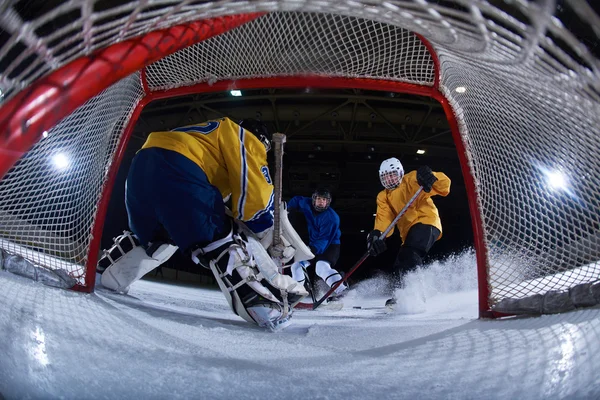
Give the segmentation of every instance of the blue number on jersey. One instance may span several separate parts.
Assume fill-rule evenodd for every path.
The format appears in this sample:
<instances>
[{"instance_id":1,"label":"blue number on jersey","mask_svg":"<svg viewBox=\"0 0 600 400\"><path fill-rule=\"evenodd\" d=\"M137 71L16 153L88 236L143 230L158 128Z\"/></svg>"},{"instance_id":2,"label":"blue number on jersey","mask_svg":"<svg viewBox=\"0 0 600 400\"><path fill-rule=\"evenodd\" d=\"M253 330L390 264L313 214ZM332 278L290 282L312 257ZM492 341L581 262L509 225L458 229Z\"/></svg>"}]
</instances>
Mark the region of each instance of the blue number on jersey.
<instances>
[{"instance_id":1,"label":"blue number on jersey","mask_svg":"<svg viewBox=\"0 0 600 400\"><path fill-rule=\"evenodd\" d=\"M272 181L270 176L268 167L266 166L262 166L261 169L261 171L267 182L267 183L272 184Z\"/></svg>"},{"instance_id":2,"label":"blue number on jersey","mask_svg":"<svg viewBox=\"0 0 600 400\"><path fill-rule=\"evenodd\" d=\"M219 121L211 121L197 125L191 126L187 126L173 129L172 131L185 132L205 134L205 135L211 133L219 127L220 123Z\"/></svg>"}]
</instances>

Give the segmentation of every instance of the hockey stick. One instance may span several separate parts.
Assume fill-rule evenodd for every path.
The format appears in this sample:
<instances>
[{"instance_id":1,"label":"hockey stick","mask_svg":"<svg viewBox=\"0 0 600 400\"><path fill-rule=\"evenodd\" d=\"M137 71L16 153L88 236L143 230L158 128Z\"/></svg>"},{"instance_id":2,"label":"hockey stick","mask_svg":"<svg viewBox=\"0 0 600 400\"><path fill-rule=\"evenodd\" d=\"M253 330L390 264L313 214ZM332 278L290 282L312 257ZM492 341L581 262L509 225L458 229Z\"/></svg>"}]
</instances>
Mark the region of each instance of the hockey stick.
<instances>
[{"instance_id":1,"label":"hockey stick","mask_svg":"<svg viewBox=\"0 0 600 400\"><path fill-rule=\"evenodd\" d=\"M319 307L338 287L348 279L369 256L369 251L367 251L341 280L335 283L325 295L319 300L313 304L313 310ZM423 189L421 185L412 197L394 219L382 234L381 237L385 240L387 235L394 226L416 199Z\"/></svg>"},{"instance_id":2,"label":"hockey stick","mask_svg":"<svg viewBox=\"0 0 600 400\"><path fill-rule=\"evenodd\" d=\"M282 163L284 143L286 142L286 138L285 134L279 133L274 133L272 140L274 147L275 168L274 193L274 203L273 226L273 238L271 255L277 259L277 265L281 274L283 269L282 266L281 258L283 255L283 248L281 238L281 219L280 219L282 192Z\"/></svg>"},{"instance_id":3,"label":"hockey stick","mask_svg":"<svg viewBox=\"0 0 600 400\"><path fill-rule=\"evenodd\" d=\"M314 281L313 279L309 277L308 271L303 267L302 266L303 272L305 275L305 279L308 280L310 287L310 293L313 303L313 305L316 301L315 292L316 294Z\"/></svg>"}]
</instances>

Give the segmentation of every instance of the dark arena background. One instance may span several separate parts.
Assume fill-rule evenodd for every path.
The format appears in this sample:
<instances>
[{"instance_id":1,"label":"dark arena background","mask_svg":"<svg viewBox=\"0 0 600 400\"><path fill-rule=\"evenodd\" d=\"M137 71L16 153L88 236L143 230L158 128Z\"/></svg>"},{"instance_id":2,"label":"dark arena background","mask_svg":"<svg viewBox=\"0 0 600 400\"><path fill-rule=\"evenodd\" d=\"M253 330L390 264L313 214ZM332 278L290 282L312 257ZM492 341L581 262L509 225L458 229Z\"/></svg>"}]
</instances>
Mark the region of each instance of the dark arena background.
<instances>
[{"instance_id":1,"label":"dark arena background","mask_svg":"<svg viewBox=\"0 0 600 400\"><path fill-rule=\"evenodd\" d=\"M447 197L434 196L443 224L443 237L433 247L426 262L464 251L473 245L472 228L464 184L455 145L441 105L435 99L391 92L338 89L323 90L308 87L301 89L242 90L186 96L155 101L146 107L135 127L114 186L103 233L102 248L112 246L112 239L128 227L124 201L125 181L131 160L151 131L167 130L224 116L237 120L255 118L265 122L272 132L286 133L282 191L284 201L296 195L310 196L317 187L326 187L333 195L332 207L340 216L342 236L340 258L336 267L341 270L348 271L366 251L366 236L373 228L377 194L382 188L378 175L379 165L385 158L394 157L400 158L406 173L424 164L444 173L452 180L451 191ZM195 281L212 282L212 275L178 252L164 265L165 269L148 274ZM401 243L397 230L387 241L389 250L376 258L369 257L350 279L355 282L391 266ZM300 235L307 233L301 219L294 222ZM268 154L270 169L274 175L273 151ZM178 273L165 275L167 268L203 277Z\"/></svg>"}]
</instances>

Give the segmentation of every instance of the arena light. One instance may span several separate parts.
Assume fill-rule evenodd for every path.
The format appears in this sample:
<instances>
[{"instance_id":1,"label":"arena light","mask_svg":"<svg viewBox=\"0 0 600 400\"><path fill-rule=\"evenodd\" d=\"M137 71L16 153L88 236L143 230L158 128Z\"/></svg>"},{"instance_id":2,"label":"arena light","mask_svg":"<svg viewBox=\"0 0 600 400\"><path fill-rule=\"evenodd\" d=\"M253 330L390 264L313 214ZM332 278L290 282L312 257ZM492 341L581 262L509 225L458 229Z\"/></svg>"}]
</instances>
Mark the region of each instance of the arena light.
<instances>
[{"instance_id":1,"label":"arena light","mask_svg":"<svg viewBox=\"0 0 600 400\"><path fill-rule=\"evenodd\" d=\"M68 156L63 153L57 153L52 157L52 161L55 167L60 170L66 169L69 166L70 162Z\"/></svg>"},{"instance_id":2,"label":"arena light","mask_svg":"<svg viewBox=\"0 0 600 400\"><path fill-rule=\"evenodd\" d=\"M235 97L239 97L243 95L242 94L241 90L232 90L231 89L230 94Z\"/></svg>"},{"instance_id":3,"label":"arena light","mask_svg":"<svg viewBox=\"0 0 600 400\"><path fill-rule=\"evenodd\" d=\"M564 190L568 187L568 183L567 179L564 174L559 171L553 171L547 170L545 172L546 182L548 186L553 190Z\"/></svg>"},{"instance_id":4,"label":"arena light","mask_svg":"<svg viewBox=\"0 0 600 400\"><path fill-rule=\"evenodd\" d=\"M425 154L426 151L423 149L419 149L415 152L420 155Z\"/></svg>"},{"instance_id":5,"label":"arena light","mask_svg":"<svg viewBox=\"0 0 600 400\"><path fill-rule=\"evenodd\" d=\"M458 93L464 93L466 92L466 88L463 86L459 86L455 88L455 91Z\"/></svg>"},{"instance_id":6,"label":"arena light","mask_svg":"<svg viewBox=\"0 0 600 400\"><path fill-rule=\"evenodd\" d=\"M544 184L549 191L555 193L563 192L569 194L567 195L576 196L572 189L570 181L568 175L557 169L553 169L542 166L537 166L537 167L543 175L544 179Z\"/></svg>"}]
</instances>

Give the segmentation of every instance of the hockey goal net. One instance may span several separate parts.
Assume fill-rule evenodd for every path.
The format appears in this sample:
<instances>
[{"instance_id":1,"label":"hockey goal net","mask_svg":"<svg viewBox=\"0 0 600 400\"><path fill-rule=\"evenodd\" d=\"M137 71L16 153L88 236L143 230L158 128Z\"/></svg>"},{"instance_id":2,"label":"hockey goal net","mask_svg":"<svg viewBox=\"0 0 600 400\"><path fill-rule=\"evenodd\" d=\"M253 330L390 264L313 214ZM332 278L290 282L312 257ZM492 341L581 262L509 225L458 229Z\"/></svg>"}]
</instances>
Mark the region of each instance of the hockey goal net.
<instances>
[{"instance_id":1,"label":"hockey goal net","mask_svg":"<svg viewBox=\"0 0 600 400\"><path fill-rule=\"evenodd\" d=\"M443 105L452 130L467 187L479 269L481 316L493 310L510 313L529 307L517 300L531 301L551 293L568 293L582 287L588 301L593 298L600 271L600 199L598 192L600 113L600 63L580 39L584 36L597 38L597 15L583 2L570 2L557 8L553 1L517 2L444 1L440 2L262 2L129 2L115 7L111 2L72 0L32 10L18 8L20 3L5 6L0 21L4 41L0 48L0 118L3 134L0 138L0 244L5 258L16 254L43 268L66 271L76 280L75 289L93 291L98 249L112 182L133 127L143 107L155 99L200 92L250 88L314 86L375 89L432 96Z\"/></svg>"}]
</instances>

